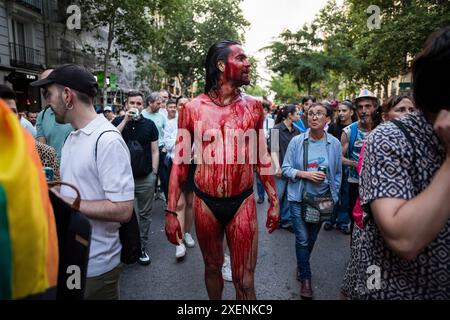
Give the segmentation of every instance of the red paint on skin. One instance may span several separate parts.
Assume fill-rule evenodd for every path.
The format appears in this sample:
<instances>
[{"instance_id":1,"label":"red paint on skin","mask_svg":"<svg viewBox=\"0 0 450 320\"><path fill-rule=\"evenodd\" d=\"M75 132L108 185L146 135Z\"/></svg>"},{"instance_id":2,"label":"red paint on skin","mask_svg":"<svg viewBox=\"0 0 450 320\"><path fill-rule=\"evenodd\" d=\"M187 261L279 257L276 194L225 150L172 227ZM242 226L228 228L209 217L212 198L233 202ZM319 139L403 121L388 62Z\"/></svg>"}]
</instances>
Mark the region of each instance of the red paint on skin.
<instances>
[{"instance_id":1,"label":"red paint on skin","mask_svg":"<svg viewBox=\"0 0 450 320\"><path fill-rule=\"evenodd\" d=\"M210 151L209 156L221 157L221 163L205 164L197 165L194 181L197 187L211 196L220 198L238 195L253 187L254 177L254 164L249 163L250 154L254 152L247 142L242 150L238 150L236 144L229 150L234 150L233 159L237 160L238 151L245 156L246 164L229 164L226 160L226 130L232 129L245 131L250 130L259 130L263 128L264 115L261 102L252 97L240 94L237 88L249 80L245 78L250 66L241 46L230 46L231 52L226 62L225 71L220 80L221 88L210 95L202 94L187 104L180 112L178 127L187 129L193 139L195 125L197 121L202 121L201 138L207 130L214 129L222 133L222 139L207 139L208 141L195 141L196 145ZM220 272L223 262L223 236L225 232L231 255L232 268L237 299L256 299L253 285L257 251L257 218L254 196L252 195L244 201L231 222L224 228L215 218L203 201L195 197L194 204L197 237L205 263L205 277L209 298L220 300L223 288L223 280ZM168 210L175 211L177 202L188 175L189 164L180 164L175 158L169 182ZM273 175L259 175L270 200L270 207L268 213L268 227L270 231L277 227L279 215L277 194ZM258 174L263 169L271 166L270 162L264 160L270 157L266 154L260 159L258 154L256 167ZM262 150L267 150L264 139L257 139L258 146L263 143ZM169 234L175 233L175 227L170 225ZM182 157L181 151L174 157ZM225 152L218 152L221 148ZM179 138L177 143L182 143Z\"/></svg>"},{"instance_id":2,"label":"red paint on skin","mask_svg":"<svg viewBox=\"0 0 450 320\"><path fill-rule=\"evenodd\" d=\"M251 66L245 53L241 47L237 45L230 46L230 52L227 61L226 60L225 78L231 82L237 87L244 85L248 85L250 83L249 78L249 74Z\"/></svg>"},{"instance_id":3,"label":"red paint on skin","mask_svg":"<svg viewBox=\"0 0 450 320\"><path fill-rule=\"evenodd\" d=\"M243 203L237 215L233 218L232 222L227 225L226 230L227 242L229 243L233 280L236 290L236 299L241 300L256 299L254 287L254 280L253 275L255 270L257 259L258 227L255 202L253 197L248 197Z\"/></svg>"}]
</instances>

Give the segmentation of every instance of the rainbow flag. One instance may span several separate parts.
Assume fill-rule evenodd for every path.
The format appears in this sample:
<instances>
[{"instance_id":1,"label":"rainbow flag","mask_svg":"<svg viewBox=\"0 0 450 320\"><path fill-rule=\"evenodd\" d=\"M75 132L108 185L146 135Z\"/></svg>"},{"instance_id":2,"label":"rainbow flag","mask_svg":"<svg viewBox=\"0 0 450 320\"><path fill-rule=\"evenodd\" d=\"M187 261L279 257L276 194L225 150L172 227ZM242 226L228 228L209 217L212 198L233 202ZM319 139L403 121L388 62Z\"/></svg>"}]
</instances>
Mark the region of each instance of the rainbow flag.
<instances>
[{"instance_id":1,"label":"rainbow flag","mask_svg":"<svg viewBox=\"0 0 450 320\"><path fill-rule=\"evenodd\" d=\"M40 159L37 153L34 141L30 134L21 127L16 115L10 111L7 105L0 98L0 300L11 299L18 299L45 292L49 288L56 287L58 268L58 250L56 229L53 211L48 194L48 190Z\"/></svg>"}]
</instances>

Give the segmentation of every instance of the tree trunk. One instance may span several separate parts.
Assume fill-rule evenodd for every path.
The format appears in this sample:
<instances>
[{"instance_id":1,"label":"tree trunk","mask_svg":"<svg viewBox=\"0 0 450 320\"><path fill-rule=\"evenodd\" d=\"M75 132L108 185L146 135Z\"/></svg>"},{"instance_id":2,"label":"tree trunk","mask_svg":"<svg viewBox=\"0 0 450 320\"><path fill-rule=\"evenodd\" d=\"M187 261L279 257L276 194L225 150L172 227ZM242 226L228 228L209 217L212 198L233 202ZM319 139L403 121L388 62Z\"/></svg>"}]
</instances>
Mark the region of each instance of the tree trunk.
<instances>
[{"instance_id":1,"label":"tree trunk","mask_svg":"<svg viewBox=\"0 0 450 320\"><path fill-rule=\"evenodd\" d=\"M180 95L183 95L184 84L183 83L178 73L177 77L176 77L180 86Z\"/></svg>"},{"instance_id":2,"label":"tree trunk","mask_svg":"<svg viewBox=\"0 0 450 320\"><path fill-rule=\"evenodd\" d=\"M308 82L307 85L307 91L309 96L311 95L312 89L312 82Z\"/></svg>"},{"instance_id":3,"label":"tree trunk","mask_svg":"<svg viewBox=\"0 0 450 320\"><path fill-rule=\"evenodd\" d=\"M107 85L107 68L109 60L112 43L112 42L114 38L114 23L115 21L113 16L113 20L109 23L108 32L108 41L107 48L104 59L103 72L104 70L103 89L103 109L106 107L107 103L108 90Z\"/></svg>"},{"instance_id":4,"label":"tree trunk","mask_svg":"<svg viewBox=\"0 0 450 320\"><path fill-rule=\"evenodd\" d=\"M382 84L384 91L383 99L384 97L384 99L388 98L389 95L388 90L389 82L387 81Z\"/></svg>"}]
</instances>

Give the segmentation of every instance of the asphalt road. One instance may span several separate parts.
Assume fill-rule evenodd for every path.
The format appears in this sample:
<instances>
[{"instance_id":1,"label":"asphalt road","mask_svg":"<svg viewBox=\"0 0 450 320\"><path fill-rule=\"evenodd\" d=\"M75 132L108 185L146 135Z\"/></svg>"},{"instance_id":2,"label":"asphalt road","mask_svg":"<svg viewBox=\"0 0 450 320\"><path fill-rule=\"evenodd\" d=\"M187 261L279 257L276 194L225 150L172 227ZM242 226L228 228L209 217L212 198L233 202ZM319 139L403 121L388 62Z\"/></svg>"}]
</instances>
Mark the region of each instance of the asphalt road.
<instances>
[{"instance_id":1,"label":"asphalt road","mask_svg":"<svg viewBox=\"0 0 450 320\"><path fill-rule=\"evenodd\" d=\"M149 266L132 265L126 266L121 278L121 299L165 300L204 300L208 298L204 282L204 267L200 250L197 244L194 248L187 248L187 254L183 261L178 262L175 257L175 247L167 241L164 231L164 224L163 201L157 200L154 204L153 221L150 229L149 246L150 256L152 261ZM296 278L295 236L287 230L278 230L269 235L265 227L268 204L266 200L264 204L257 204L259 229L258 261L256 266L255 281L257 299L270 300L295 300L299 299L300 284ZM321 229L312 255L311 262L313 277L312 281L314 288L316 300L334 300L339 298L339 290L350 252L349 247L350 238L335 230L327 232ZM223 296L224 301L235 299L235 292L233 284L225 281ZM195 241L195 231L191 230Z\"/></svg>"}]
</instances>

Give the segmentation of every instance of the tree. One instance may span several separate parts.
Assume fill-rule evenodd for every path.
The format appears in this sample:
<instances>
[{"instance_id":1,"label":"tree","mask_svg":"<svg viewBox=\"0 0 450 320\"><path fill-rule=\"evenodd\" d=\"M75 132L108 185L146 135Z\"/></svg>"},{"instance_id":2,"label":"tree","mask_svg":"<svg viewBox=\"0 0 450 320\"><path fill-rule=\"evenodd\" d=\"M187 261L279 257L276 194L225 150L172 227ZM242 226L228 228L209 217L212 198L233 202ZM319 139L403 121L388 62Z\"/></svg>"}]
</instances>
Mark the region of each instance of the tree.
<instances>
[{"instance_id":1,"label":"tree","mask_svg":"<svg viewBox=\"0 0 450 320\"><path fill-rule=\"evenodd\" d=\"M300 89L326 95L337 90L338 95L346 97L357 91L357 87L366 86L372 89L383 87L386 96L390 79L406 73L410 70L411 60L422 48L427 37L433 32L450 24L450 1L440 0L408 0L402 1L380 0L345 0L342 6L338 6L335 0L330 0L310 24L305 26L295 33L288 31L283 32L277 41L267 48L272 51L268 59L269 68L281 74L291 74ZM370 5L376 5L380 10L381 28L370 30L367 22L372 13L366 13Z\"/></svg>"},{"instance_id":2,"label":"tree","mask_svg":"<svg viewBox=\"0 0 450 320\"><path fill-rule=\"evenodd\" d=\"M274 42L268 47L263 49L272 51L267 60L267 64L272 71L283 74L290 74L296 84L299 91L304 87L309 95L311 92L313 84L322 80L326 74L329 63L321 47L322 41L316 34L317 26L313 24L309 26L305 24L302 29L293 34L290 30L285 31L280 35L279 40Z\"/></svg>"},{"instance_id":3,"label":"tree","mask_svg":"<svg viewBox=\"0 0 450 320\"><path fill-rule=\"evenodd\" d=\"M268 94L268 90L267 90L256 84L256 85L246 87L244 92L255 97L260 97L267 96Z\"/></svg>"},{"instance_id":4,"label":"tree","mask_svg":"<svg viewBox=\"0 0 450 320\"><path fill-rule=\"evenodd\" d=\"M346 0L343 10L348 13L346 18L351 26L347 32L348 38L353 44L352 56L357 58L360 62L356 72L356 78L360 79L374 88L382 86L386 96L389 79L405 73L410 69L410 61L421 49L427 37L433 32L445 26L450 24L450 2L437 0L412 0L402 1L372 0ZM371 5L380 7L381 29L368 30L367 22L369 15L365 10Z\"/></svg>"},{"instance_id":5,"label":"tree","mask_svg":"<svg viewBox=\"0 0 450 320\"><path fill-rule=\"evenodd\" d=\"M164 31L164 39L156 44L153 48L154 57L159 63L169 77L177 77L183 86L183 90L185 94L195 81L199 81L204 75L204 60L208 50L215 42L226 39L242 41L244 28L250 24L244 18L239 4L243 0L230 0L226 1L216 0L185 0L177 9L172 19L165 24Z\"/></svg>"},{"instance_id":6,"label":"tree","mask_svg":"<svg viewBox=\"0 0 450 320\"><path fill-rule=\"evenodd\" d=\"M147 60L139 59L138 64L137 79L142 82L142 86L152 90L158 89L167 77L167 75L164 70L157 61L151 59Z\"/></svg>"},{"instance_id":7,"label":"tree","mask_svg":"<svg viewBox=\"0 0 450 320\"><path fill-rule=\"evenodd\" d=\"M292 102L300 100L301 96L297 86L294 82L294 78L289 74L285 74L281 76L277 76L273 78L270 84L270 90L275 93L275 100L278 104Z\"/></svg>"},{"instance_id":8,"label":"tree","mask_svg":"<svg viewBox=\"0 0 450 320\"><path fill-rule=\"evenodd\" d=\"M146 51L154 41L161 37L160 30L165 16L169 16L173 11L181 0L150 1L146 0L84 0L79 2L80 7L83 15L83 31L94 33L97 38L101 38L100 34L102 30L106 30L106 47L101 46L97 47L86 46L86 50L89 51L99 57L103 70L104 105L106 105L108 65L111 59L118 59L121 53L132 54L136 55Z\"/></svg>"}]
</instances>

